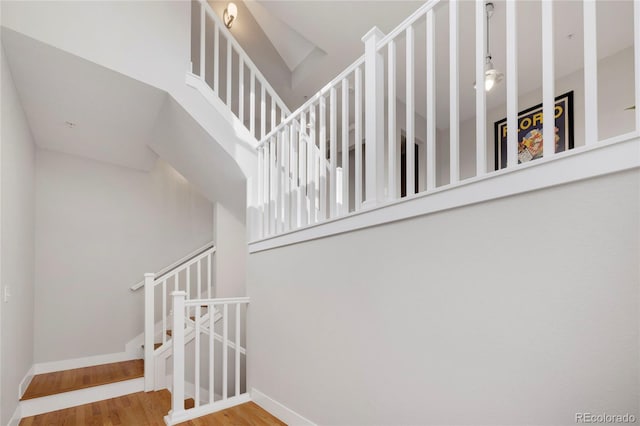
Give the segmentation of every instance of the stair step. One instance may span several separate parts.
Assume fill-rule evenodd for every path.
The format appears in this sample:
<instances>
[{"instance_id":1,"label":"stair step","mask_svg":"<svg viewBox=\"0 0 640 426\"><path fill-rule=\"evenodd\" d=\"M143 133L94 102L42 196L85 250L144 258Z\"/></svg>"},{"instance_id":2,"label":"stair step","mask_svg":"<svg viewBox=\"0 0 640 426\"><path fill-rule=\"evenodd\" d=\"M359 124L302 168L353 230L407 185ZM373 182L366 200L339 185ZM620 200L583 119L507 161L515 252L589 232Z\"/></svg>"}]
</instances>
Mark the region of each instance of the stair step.
<instances>
[{"instance_id":1,"label":"stair step","mask_svg":"<svg viewBox=\"0 0 640 426\"><path fill-rule=\"evenodd\" d=\"M190 409L195 407L195 400L192 398L187 398L189 399L185 399L185 409Z\"/></svg>"},{"instance_id":2,"label":"stair step","mask_svg":"<svg viewBox=\"0 0 640 426\"><path fill-rule=\"evenodd\" d=\"M37 415L28 415L23 417L20 422L20 426L53 425L142 425L157 425L164 424L163 418L171 408L171 395L168 390L164 389L159 391L144 392L140 391L106 399L102 399L91 402L59 409L42 412ZM185 399L185 409L193 408L195 404L193 399Z\"/></svg>"},{"instance_id":3,"label":"stair step","mask_svg":"<svg viewBox=\"0 0 640 426\"><path fill-rule=\"evenodd\" d=\"M35 375L21 399L21 401L98 386L113 383L139 378L144 376L144 361L141 359L136 360L126 361L68 370Z\"/></svg>"},{"instance_id":4,"label":"stair step","mask_svg":"<svg viewBox=\"0 0 640 426\"><path fill-rule=\"evenodd\" d=\"M154 350L158 349L161 345L162 347L162 343L154 343ZM145 345L143 344L141 346L144 350Z\"/></svg>"}]
</instances>

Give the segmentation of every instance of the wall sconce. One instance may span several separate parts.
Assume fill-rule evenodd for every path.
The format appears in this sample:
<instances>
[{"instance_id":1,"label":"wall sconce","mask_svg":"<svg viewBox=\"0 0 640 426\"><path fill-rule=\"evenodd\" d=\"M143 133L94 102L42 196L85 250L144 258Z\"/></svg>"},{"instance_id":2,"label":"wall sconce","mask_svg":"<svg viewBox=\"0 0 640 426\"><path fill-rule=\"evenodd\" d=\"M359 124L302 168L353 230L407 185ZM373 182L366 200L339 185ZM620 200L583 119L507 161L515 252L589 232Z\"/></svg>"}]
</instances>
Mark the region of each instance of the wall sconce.
<instances>
[{"instance_id":1,"label":"wall sconce","mask_svg":"<svg viewBox=\"0 0 640 426\"><path fill-rule=\"evenodd\" d=\"M233 23L237 17L237 7L233 2L229 2L223 13L223 20L226 27L230 29L231 28Z\"/></svg>"}]
</instances>

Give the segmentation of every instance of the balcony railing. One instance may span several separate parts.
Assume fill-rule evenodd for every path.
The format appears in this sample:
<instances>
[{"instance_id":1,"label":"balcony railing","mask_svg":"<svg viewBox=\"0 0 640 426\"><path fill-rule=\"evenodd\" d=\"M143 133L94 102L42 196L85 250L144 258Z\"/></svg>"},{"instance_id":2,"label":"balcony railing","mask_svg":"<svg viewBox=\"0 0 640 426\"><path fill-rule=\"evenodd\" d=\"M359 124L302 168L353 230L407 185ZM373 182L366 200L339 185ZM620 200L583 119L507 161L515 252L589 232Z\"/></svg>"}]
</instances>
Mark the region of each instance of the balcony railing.
<instances>
[{"instance_id":1,"label":"balcony railing","mask_svg":"<svg viewBox=\"0 0 640 426\"><path fill-rule=\"evenodd\" d=\"M443 187L455 188L471 177L477 180L521 169L529 158L545 158L525 166L542 164L575 147L569 133L556 143L556 96L565 91L567 75L582 74L570 88L580 95L580 136L574 143L588 147L615 140L628 140L639 137L640 116L637 110L615 106L624 122L615 134L599 129L598 122L607 116L598 107L606 82L598 73L607 71L603 57L624 51L633 56L624 74L628 107L640 102L640 2L618 2L496 1L495 14L488 19L485 1L470 2L430 0L387 35L375 28L363 37L365 54L262 138L257 149L259 161L257 201L258 225L253 231L254 241L261 240L409 198L428 196ZM505 73L504 82L493 92L475 89L473 81L484 82L488 59L496 62ZM504 150L489 142L495 113L503 107L506 120ZM536 132L522 136L523 110L540 101L540 111L535 117L543 124ZM556 19L580 19L580 33L557 34ZM504 42L491 58L487 48L488 30L498 28ZM580 68L567 67L566 52L582 51ZM614 19L617 37L608 37L611 29L602 27ZM578 40L579 44L567 47L568 40ZM523 32L531 26L533 35ZM606 46L601 55L596 48Z\"/></svg>"}]
</instances>

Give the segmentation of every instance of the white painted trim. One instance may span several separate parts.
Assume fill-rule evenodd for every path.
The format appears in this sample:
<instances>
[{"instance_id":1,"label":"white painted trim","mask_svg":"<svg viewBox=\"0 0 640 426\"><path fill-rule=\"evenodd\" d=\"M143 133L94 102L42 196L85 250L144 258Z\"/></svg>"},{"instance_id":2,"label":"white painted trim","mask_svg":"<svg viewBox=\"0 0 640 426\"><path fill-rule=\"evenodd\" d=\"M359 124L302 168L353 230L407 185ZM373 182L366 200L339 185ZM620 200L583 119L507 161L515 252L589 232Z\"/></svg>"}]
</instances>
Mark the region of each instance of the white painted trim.
<instances>
[{"instance_id":1,"label":"white painted trim","mask_svg":"<svg viewBox=\"0 0 640 426\"><path fill-rule=\"evenodd\" d=\"M212 404L203 405L199 407L174 413L171 410L164 419L166 425L173 425L206 415L242 404L251 401L250 393L245 393L238 396L227 398L229 399L217 401Z\"/></svg>"},{"instance_id":2,"label":"white painted trim","mask_svg":"<svg viewBox=\"0 0 640 426\"><path fill-rule=\"evenodd\" d=\"M441 187L429 192L424 192L369 209L356 212L318 224L307 226L291 232L249 243L249 252L254 253L270 249L401 220L541 189L608 174L640 167L640 138L637 131L628 134L602 141L595 145L584 146L509 168Z\"/></svg>"},{"instance_id":3,"label":"white painted trim","mask_svg":"<svg viewBox=\"0 0 640 426\"><path fill-rule=\"evenodd\" d=\"M19 384L18 393L18 400L20 399L26 390L32 379L33 379L35 367L33 364L29 369L25 374L25 375Z\"/></svg>"},{"instance_id":4,"label":"white painted trim","mask_svg":"<svg viewBox=\"0 0 640 426\"><path fill-rule=\"evenodd\" d=\"M142 391L144 390L144 378L139 378L68 392L37 398L26 400L20 402L21 417L28 417L48 412L67 408L90 403Z\"/></svg>"},{"instance_id":5,"label":"white painted trim","mask_svg":"<svg viewBox=\"0 0 640 426\"><path fill-rule=\"evenodd\" d=\"M33 374L42 374L52 372L86 367L105 364L140 359L139 354L124 352L92 356L79 358L40 363L33 364Z\"/></svg>"},{"instance_id":6,"label":"white painted trim","mask_svg":"<svg viewBox=\"0 0 640 426\"><path fill-rule=\"evenodd\" d=\"M290 426L305 425L314 425L316 424L277 401L269 397L255 388L251 388L251 400L265 410L285 423Z\"/></svg>"},{"instance_id":7,"label":"white painted trim","mask_svg":"<svg viewBox=\"0 0 640 426\"><path fill-rule=\"evenodd\" d=\"M251 134L249 129L242 123L225 103L221 100L213 89L208 86L209 85L197 76L191 73L186 73L185 83L199 92L230 124L241 139L249 144L254 148L257 148L258 142L256 138Z\"/></svg>"},{"instance_id":8,"label":"white painted trim","mask_svg":"<svg viewBox=\"0 0 640 426\"><path fill-rule=\"evenodd\" d=\"M155 277L160 277L177 268L198 255L203 253L207 251L211 248L213 248L213 252L215 252L215 245L214 241L211 241L206 244L188 254L175 262L155 273ZM145 281L144 279L130 287L130 291L135 291L144 286Z\"/></svg>"},{"instance_id":9,"label":"white painted trim","mask_svg":"<svg viewBox=\"0 0 640 426\"><path fill-rule=\"evenodd\" d=\"M13 414L8 423L8 426L19 426L19 423L22 417L21 412L21 408L20 404L18 404Z\"/></svg>"}]
</instances>

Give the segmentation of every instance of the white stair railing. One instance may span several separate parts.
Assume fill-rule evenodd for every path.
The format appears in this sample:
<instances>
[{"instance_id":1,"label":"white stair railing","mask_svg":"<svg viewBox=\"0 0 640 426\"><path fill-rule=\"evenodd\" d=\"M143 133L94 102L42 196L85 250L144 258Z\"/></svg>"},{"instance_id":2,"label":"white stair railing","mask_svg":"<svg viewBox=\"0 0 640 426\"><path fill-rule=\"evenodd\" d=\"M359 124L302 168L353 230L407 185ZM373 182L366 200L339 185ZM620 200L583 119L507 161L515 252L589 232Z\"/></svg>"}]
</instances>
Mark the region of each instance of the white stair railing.
<instances>
[{"instance_id":1,"label":"white stair railing","mask_svg":"<svg viewBox=\"0 0 640 426\"><path fill-rule=\"evenodd\" d=\"M506 142L495 150L495 163L492 168L487 137L487 94L481 82L474 92L475 135L461 140L461 93L469 90L468 82L459 82L461 25L459 0L429 0L386 36L375 27L363 37L365 54L264 137L258 146L259 174L257 209L261 219L252 234L256 241L370 208L397 202L403 197L411 198L436 193L438 172L448 169L449 182L438 186L452 188L462 185L460 143L474 144L476 181L501 173L517 170L528 157L519 155L528 147L521 143L519 113L518 56L523 54L517 47L518 11L525 8L514 0L495 5L505 9L505 20L488 25L505 25L506 121ZM541 62L537 75L542 81L542 116L553 118L542 122L542 142L537 141L533 158L543 158L526 166L540 165L573 147L567 139L556 147L555 137L556 81L554 25L555 1L541 0L540 4ZM598 138L598 57L596 49L597 14L595 0L583 0L584 76L585 147L636 138L640 133L640 114L636 108L635 131L605 140ZM485 43L488 27L486 0L476 0L472 11L475 24L475 81L484 82L489 52ZM449 165L436 162L437 112L442 110L447 104L449 137L448 141ZM448 52L449 78L448 96L436 97L436 46ZM635 69L635 106L640 103L640 2L633 1ZM308 157L309 149L316 148L329 160L329 174L316 177L313 171L315 161ZM295 203L298 189L313 202L319 202L317 217ZM416 106L418 102L426 106L423 118L425 129L418 133ZM448 28L448 46L442 47L436 29L439 25ZM425 141L417 150L406 148L403 165L401 143L408 147L415 146L418 140ZM355 147L354 171L350 171L349 146ZM293 176L299 188L291 188L286 176ZM338 178L338 161L342 167L343 180ZM607 7L626 7L625 1ZM563 153L563 157L577 154L573 151ZM363 137L366 157L362 160ZM418 67L416 57L425 62ZM404 52L397 52L396 46L402 46ZM415 34L419 28L425 34Z\"/></svg>"},{"instance_id":2,"label":"white stair railing","mask_svg":"<svg viewBox=\"0 0 640 426\"><path fill-rule=\"evenodd\" d=\"M244 125L255 138L259 140L272 130L290 114L289 109L246 53L208 3L204 0L193 0L192 6L197 13L192 13L192 28L197 30L192 32L192 46L199 46L192 54L192 61L197 65L190 76L199 80L213 91L216 95Z\"/></svg>"},{"instance_id":3,"label":"white stair railing","mask_svg":"<svg viewBox=\"0 0 640 426\"><path fill-rule=\"evenodd\" d=\"M244 338L243 328L246 323L246 311L249 301L248 297L216 299L197 299L185 300L186 291L173 291L172 295L174 308L172 348L173 356L172 397L172 409L165 418L165 424L172 425L249 401L250 397L246 389L246 382L243 378L242 357L246 357L246 349L241 346ZM194 408L185 409L185 368L187 364L193 365L194 394ZM188 314L191 310L195 310L193 349L193 360L186 359L185 331L191 327ZM213 316L209 315L208 324L201 325L202 307L206 307L208 312L222 311L221 325L222 335L216 333ZM221 364L221 378L216 373L216 365ZM206 348L202 343L202 336L206 336ZM202 352L207 354L206 359L201 359ZM216 342L220 342L220 348L216 348ZM203 388L208 395L205 399ZM219 397L216 390L220 389Z\"/></svg>"},{"instance_id":4,"label":"white stair railing","mask_svg":"<svg viewBox=\"0 0 640 426\"><path fill-rule=\"evenodd\" d=\"M175 310L170 294L175 291L184 291L188 298L194 297L199 299L204 297L211 298L215 293L212 273L213 259L216 247L211 244L204 250L170 269L158 274L148 273L144 275L145 299L145 338L144 348L145 370L145 391L151 391L158 387L155 381L156 367L155 362L158 353L165 350L169 339L168 332L172 332L170 325L170 317ZM156 326L159 322L160 335L159 340L160 345L156 350L155 345L157 336ZM215 311L209 311L208 315L213 322L215 316ZM161 309L156 313L156 307Z\"/></svg>"},{"instance_id":5,"label":"white stair railing","mask_svg":"<svg viewBox=\"0 0 640 426\"><path fill-rule=\"evenodd\" d=\"M261 140L257 149L259 170L258 200L257 204L261 217L257 237L262 238L278 234L347 214L352 210L360 210L363 197L362 172L362 145L353 141L362 139L363 131L362 122L363 79L364 57L361 57ZM354 202L350 204L350 188L349 184L350 168L349 151L354 144ZM351 87L354 93L354 100L350 99ZM344 178L339 179L339 168Z\"/></svg>"}]
</instances>

